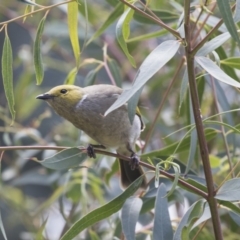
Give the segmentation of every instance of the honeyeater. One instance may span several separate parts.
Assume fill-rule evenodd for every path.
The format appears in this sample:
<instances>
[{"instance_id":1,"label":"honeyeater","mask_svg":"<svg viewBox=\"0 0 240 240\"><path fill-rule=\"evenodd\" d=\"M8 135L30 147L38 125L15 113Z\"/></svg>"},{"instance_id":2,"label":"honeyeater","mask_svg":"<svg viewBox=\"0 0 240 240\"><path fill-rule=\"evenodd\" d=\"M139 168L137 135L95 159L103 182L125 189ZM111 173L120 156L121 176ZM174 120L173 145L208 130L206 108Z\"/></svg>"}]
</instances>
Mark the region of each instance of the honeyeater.
<instances>
[{"instance_id":1,"label":"honeyeater","mask_svg":"<svg viewBox=\"0 0 240 240\"><path fill-rule=\"evenodd\" d=\"M127 106L124 105L105 116L104 115L110 106L115 102L122 92L122 89L116 86L104 84L94 85L82 88L74 85L61 85L53 88L49 91L41 95L37 96L37 99L45 100L55 111L59 115L71 122L75 127L85 132L90 137L103 147L116 149L117 153L131 158L130 162L120 159L119 160L120 165L121 181L123 187L127 187L136 179L143 174L143 170L139 165L139 159L135 152L135 144L140 135L140 134L144 127L140 112L137 107L135 116L131 125L128 115ZM88 147L90 156L95 156L93 149ZM142 183L142 187L146 187L146 178Z\"/></svg>"}]
</instances>

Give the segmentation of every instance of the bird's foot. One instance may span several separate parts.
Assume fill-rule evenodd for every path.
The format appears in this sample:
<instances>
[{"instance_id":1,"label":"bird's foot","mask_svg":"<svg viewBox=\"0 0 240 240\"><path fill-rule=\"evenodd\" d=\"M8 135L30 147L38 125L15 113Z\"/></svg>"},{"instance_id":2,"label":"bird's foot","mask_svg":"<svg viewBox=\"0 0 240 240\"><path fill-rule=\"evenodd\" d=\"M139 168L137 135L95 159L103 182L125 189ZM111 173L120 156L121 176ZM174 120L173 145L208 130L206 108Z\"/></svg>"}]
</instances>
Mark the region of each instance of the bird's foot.
<instances>
[{"instance_id":1,"label":"bird's foot","mask_svg":"<svg viewBox=\"0 0 240 240\"><path fill-rule=\"evenodd\" d=\"M106 149L106 147L102 145L95 145L89 144L87 148L87 153L90 158L96 158L96 156L94 148Z\"/></svg>"},{"instance_id":2,"label":"bird's foot","mask_svg":"<svg viewBox=\"0 0 240 240\"><path fill-rule=\"evenodd\" d=\"M135 153L132 153L130 162L129 163L132 171L133 170L134 170L138 168L140 159L139 158Z\"/></svg>"},{"instance_id":3,"label":"bird's foot","mask_svg":"<svg viewBox=\"0 0 240 240\"><path fill-rule=\"evenodd\" d=\"M91 158L96 158L96 156L93 145L89 144L86 150L87 150L87 155Z\"/></svg>"}]
</instances>

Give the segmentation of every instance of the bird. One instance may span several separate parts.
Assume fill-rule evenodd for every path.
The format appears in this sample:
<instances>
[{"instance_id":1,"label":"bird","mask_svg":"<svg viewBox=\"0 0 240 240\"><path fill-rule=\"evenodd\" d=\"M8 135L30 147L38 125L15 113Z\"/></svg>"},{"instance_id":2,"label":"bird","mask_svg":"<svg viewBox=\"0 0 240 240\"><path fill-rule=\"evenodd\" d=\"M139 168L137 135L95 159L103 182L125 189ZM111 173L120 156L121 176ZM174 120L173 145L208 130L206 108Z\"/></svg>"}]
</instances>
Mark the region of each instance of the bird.
<instances>
[{"instance_id":1,"label":"bird","mask_svg":"<svg viewBox=\"0 0 240 240\"><path fill-rule=\"evenodd\" d=\"M45 100L53 109L56 113L70 122L77 128L81 130L100 145L89 145L87 148L89 157L96 157L94 151L94 147L108 148L115 149L118 154L132 158L129 162L120 158L119 161L120 171L121 187L126 188L139 177L145 173L139 163L139 158L135 152L135 142L139 139L141 131L144 129L144 124L139 109L137 108L132 124L131 123L128 116L127 103L105 116L104 115L109 108L118 98L121 94L123 90L117 86L106 84L98 84L81 88L81 87L74 85L60 85L53 88L47 92L36 97L38 99ZM144 175L141 188L146 188L147 184L146 179Z\"/></svg>"}]
</instances>

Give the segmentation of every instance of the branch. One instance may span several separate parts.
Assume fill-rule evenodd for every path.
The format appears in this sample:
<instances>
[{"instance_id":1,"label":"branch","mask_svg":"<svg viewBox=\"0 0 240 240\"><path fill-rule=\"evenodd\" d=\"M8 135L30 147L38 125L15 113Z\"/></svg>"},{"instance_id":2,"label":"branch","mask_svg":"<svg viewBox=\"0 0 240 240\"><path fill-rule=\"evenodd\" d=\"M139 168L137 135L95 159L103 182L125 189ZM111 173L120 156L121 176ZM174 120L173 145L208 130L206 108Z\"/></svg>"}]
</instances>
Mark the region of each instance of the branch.
<instances>
[{"instance_id":1,"label":"branch","mask_svg":"<svg viewBox=\"0 0 240 240\"><path fill-rule=\"evenodd\" d=\"M157 19L148 14L140 9L131 4L125 0L120 0L121 2L131 8L135 11L139 13L149 19L153 21L165 29L166 29L173 35L180 40L182 40L182 39L179 33L178 32L167 25L159 19Z\"/></svg>"},{"instance_id":2,"label":"branch","mask_svg":"<svg viewBox=\"0 0 240 240\"><path fill-rule=\"evenodd\" d=\"M189 80L189 86L190 94L192 102L192 107L197 131L201 157L208 191L208 197L207 199L211 213L212 221L213 226L215 235L215 239L219 240L223 240L223 237L221 227L220 217L219 217L217 200L214 198L215 194L215 190L213 178L210 164L209 155L206 139L204 133L203 123L202 121L201 110L199 100L195 75L194 58L192 53L191 55L191 36L190 13L190 0L185 0L184 5L184 14L185 16L184 21L184 25L186 42L185 55L186 53L187 68Z\"/></svg>"},{"instance_id":3,"label":"branch","mask_svg":"<svg viewBox=\"0 0 240 240\"><path fill-rule=\"evenodd\" d=\"M59 151L67 149L69 149L72 147L58 146L6 146L4 147L0 147L0 152L16 150L31 150L35 149L40 150L55 150ZM203 191L190 184L181 179L178 180L178 185L183 187L186 188L192 192L199 195L206 199L207 199L207 194ZM95 148L94 149L95 153L96 153L117 158L121 158L123 160L127 161L131 161L131 158L129 157L118 154L113 153L103 150ZM159 170L160 174L161 174L166 177L172 181L174 181L175 177L174 175L162 170ZM151 170L156 171L156 167L149 164L142 161L140 161L139 164ZM87 148L83 147L79 147L79 148L83 153L87 153Z\"/></svg>"},{"instance_id":4,"label":"branch","mask_svg":"<svg viewBox=\"0 0 240 240\"><path fill-rule=\"evenodd\" d=\"M65 4L76 1L74 0L70 0L63 2L52 5L45 7L43 7L39 9L26 14L20 16L7 21L1 22L0 21L0 25L4 25L15 21L31 15L42 11L50 10L52 8Z\"/></svg>"}]
</instances>

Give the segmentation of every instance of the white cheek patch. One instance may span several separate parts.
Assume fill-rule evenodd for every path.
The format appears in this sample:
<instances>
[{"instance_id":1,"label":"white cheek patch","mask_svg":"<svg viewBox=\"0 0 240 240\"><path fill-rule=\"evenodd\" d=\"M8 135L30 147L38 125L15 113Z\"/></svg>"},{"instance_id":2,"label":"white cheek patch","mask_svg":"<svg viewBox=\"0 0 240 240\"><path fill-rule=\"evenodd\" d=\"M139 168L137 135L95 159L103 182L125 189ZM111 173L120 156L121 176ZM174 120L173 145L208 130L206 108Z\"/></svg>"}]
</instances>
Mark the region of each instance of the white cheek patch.
<instances>
[{"instance_id":1,"label":"white cheek patch","mask_svg":"<svg viewBox=\"0 0 240 240\"><path fill-rule=\"evenodd\" d=\"M76 108L79 108L87 97L89 95L85 94L79 102L77 103Z\"/></svg>"}]
</instances>

